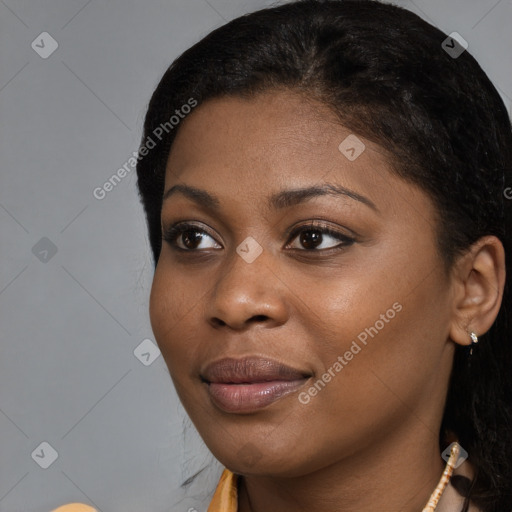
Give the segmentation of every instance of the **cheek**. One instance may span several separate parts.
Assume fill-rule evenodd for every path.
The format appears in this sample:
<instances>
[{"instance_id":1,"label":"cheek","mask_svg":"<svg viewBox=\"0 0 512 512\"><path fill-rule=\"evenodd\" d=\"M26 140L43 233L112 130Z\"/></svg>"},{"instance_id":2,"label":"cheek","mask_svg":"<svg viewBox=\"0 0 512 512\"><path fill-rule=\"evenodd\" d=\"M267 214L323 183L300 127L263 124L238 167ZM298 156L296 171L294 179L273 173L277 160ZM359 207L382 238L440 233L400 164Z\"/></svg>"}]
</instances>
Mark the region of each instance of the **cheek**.
<instances>
[{"instance_id":1,"label":"cheek","mask_svg":"<svg viewBox=\"0 0 512 512\"><path fill-rule=\"evenodd\" d=\"M308 307L314 305L314 314L304 312L308 321L301 327L310 333L311 344L309 350L315 357L318 370L317 379L324 377L328 382L324 387L319 383L312 402L320 397L342 409L354 412L370 407L378 410L399 402L401 397L405 400L422 393L439 364L445 348L449 324L448 287L431 246L429 251L420 252L411 260L410 251L407 262L398 251L398 256L385 258L383 253L380 260L372 265L367 261L351 269L350 275L332 277L316 297L311 297ZM314 289L313 283L305 283L305 289ZM313 319L322 318L321 322Z\"/></svg>"},{"instance_id":2,"label":"cheek","mask_svg":"<svg viewBox=\"0 0 512 512\"><path fill-rule=\"evenodd\" d=\"M319 370L312 385L303 396L303 402L310 401L303 407L310 408L309 421L329 432L328 437L350 438L351 433L398 423L400 418L410 413L415 404L424 404L429 401L429 395L438 397L444 388L443 377L431 378L442 369L442 359L445 353L448 319L442 277L436 272L411 291L409 286L394 286L372 291L363 287L345 287L344 300L323 311L326 327L316 334L317 345L313 349L320 361ZM328 416L339 421L328 421Z\"/></svg>"},{"instance_id":3,"label":"cheek","mask_svg":"<svg viewBox=\"0 0 512 512\"><path fill-rule=\"evenodd\" d=\"M149 301L149 315L152 328L156 341L169 368L171 374L179 369L185 370L190 367L189 361L193 361L196 356L194 343L188 341L194 336L194 318L197 319L201 295L206 291L195 293L188 282L184 282L178 274L168 270L159 262L154 275Z\"/></svg>"}]
</instances>

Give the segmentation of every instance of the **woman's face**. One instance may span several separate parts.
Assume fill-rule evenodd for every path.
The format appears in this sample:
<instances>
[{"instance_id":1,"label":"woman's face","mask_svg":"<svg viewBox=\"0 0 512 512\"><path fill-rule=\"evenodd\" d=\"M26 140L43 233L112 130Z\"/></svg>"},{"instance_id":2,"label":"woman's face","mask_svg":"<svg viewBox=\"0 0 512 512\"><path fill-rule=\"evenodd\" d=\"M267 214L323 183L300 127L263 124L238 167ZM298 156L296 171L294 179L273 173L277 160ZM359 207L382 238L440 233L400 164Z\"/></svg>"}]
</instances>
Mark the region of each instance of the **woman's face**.
<instances>
[{"instance_id":1,"label":"woman's face","mask_svg":"<svg viewBox=\"0 0 512 512\"><path fill-rule=\"evenodd\" d=\"M164 232L177 222L194 224L163 243L151 290L150 315L153 331L184 407L213 454L231 470L243 474L303 475L356 454L390 436L402 434L436 439L455 345L449 341L451 288L436 248L434 209L426 193L390 173L384 149L341 126L325 106L291 93L271 91L251 99L229 98L211 100L196 108L181 124L168 161L164 192L178 185L201 190L196 195L175 188L164 200L161 216Z\"/></svg>"}]
</instances>

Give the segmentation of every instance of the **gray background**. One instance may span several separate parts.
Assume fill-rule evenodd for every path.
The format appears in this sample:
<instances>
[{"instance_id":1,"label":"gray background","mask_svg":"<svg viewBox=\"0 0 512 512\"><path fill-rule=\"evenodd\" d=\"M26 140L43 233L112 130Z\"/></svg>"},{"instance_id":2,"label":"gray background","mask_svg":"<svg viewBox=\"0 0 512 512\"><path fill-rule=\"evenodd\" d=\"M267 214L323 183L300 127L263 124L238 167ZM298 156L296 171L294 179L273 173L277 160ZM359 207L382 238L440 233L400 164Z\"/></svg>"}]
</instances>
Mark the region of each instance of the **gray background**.
<instances>
[{"instance_id":1,"label":"gray background","mask_svg":"<svg viewBox=\"0 0 512 512\"><path fill-rule=\"evenodd\" d=\"M143 212L138 201L134 169L102 200L95 199L92 192L114 174L138 148L146 104L161 75L176 56L212 29L241 14L272 4L267 0L234 1L226 0L0 0L0 228L1 232L0 299L0 512L45 512L68 502L79 501L93 505L102 512L151 512L205 510L222 468L209 454L188 421L176 397L165 363L154 343L148 316L148 299L153 271ZM510 110L512 105L512 0L405 0L398 2L448 33L456 30L469 42L469 49L496 85ZM43 58L30 46L34 40L44 52L52 47L42 32L49 32L59 46L49 58ZM181 485L207 465L191 485ZM52 448L59 456L52 463Z\"/></svg>"}]
</instances>

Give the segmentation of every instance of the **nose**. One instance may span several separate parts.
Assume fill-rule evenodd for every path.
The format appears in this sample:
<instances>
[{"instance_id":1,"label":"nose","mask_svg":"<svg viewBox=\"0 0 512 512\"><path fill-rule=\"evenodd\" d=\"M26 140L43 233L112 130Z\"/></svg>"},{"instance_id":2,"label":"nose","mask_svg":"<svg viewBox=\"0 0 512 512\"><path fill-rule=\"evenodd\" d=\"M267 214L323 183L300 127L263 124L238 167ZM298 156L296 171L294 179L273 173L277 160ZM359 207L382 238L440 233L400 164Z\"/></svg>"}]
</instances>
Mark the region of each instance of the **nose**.
<instances>
[{"instance_id":1,"label":"nose","mask_svg":"<svg viewBox=\"0 0 512 512\"><path fill-rule=\"evenodd\" d=\"M255 260L248 264L236 251L220 272L216 283L213 287L207 301L207 314L209 323L215 328L226 326L235 330L242 330L255 323L262 323L269 327L279 326L286 322L288 315L288 310L285 298L286 294L286 287L282 281L277 275L276 269L272 269L268 262L271 256L264 250Z\"/></svg>"}]
</instances>

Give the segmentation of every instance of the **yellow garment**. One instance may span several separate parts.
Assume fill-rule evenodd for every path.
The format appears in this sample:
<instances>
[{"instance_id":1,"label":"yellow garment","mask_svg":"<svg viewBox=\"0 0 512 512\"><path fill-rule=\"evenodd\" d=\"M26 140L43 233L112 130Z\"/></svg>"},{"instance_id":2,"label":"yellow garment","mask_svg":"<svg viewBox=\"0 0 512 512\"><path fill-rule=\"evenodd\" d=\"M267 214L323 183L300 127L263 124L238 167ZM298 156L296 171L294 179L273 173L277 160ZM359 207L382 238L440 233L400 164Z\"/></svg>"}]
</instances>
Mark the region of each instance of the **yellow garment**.
<instances>
[{"instance_id":1,"label":"yellow garment","mask_svg":"<svg viewBox=\"0 0 512 512\"><path fill-rule=\"evenodd\" d=\"M237 475L225 468L219 480L219 481L215 492L208 508L207 512L237 512L238 506ZM71 503L50 511L53 512L97 512L96 509L87 505L79 503Z\"/></svg>"},{"instance_id":2,"label":"yellow garment","mask_svg":"<svg viewBox=\"0 0 512 512\"><path fill-rule=\"evenodd\" d=\"M219 480L216 490L209 505L207 512L237 512L238 508L238 476L225 468ZM463 504L464 500L455 490L452 485L448 485L440 500L438 508L440 512L447 510L460 510ZM95 508L79 503L72 503L60 507L50 512L98 512ZM470 504L469 512L481 512L481 510Z\"/></svg>"},{"instance_id":3,"label":"yellow garment","mask_svg":"<svg viewBox=\"0 0 512 512\"><path fill-rule=\"evenodd\" d=\"M207 512L237 512L238 508L238 476L225 468L220 479L218 485ZM437 510L440 512L456 511L461 510L464 503L464 499L455 489L450 483L445 490L440 499ZM483 512L478 508L472 503L470 503L469 512ZM461 474L468 476L468 474L459 470ZM458 474L457 469L453 474Z\"/></svg>"},{"instance_id":4,"label":"yellow garment","mask_svg":"<svg viewBox=\"0 0 512 512\"><path fill-rule=\"evenodd\" d=\"M69 503L71 504L64 505L53 510L50 512L96 512L98 511L94 508L90 506L80 503Z\"/></svg>"},{"instance_id":5,"label":"yellow garment","mask_svg":"<svg viewBox=\"0 0 512 512\"><path fill-rule=\"evenodd\" d=\"M237 476L228 469L224 469L211 502L206 512L237 512L238 508L238 503Z\"/></svg>"}]
</instances>

